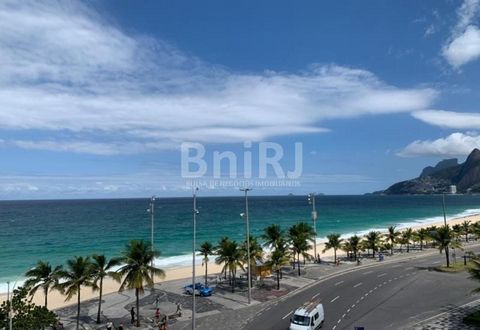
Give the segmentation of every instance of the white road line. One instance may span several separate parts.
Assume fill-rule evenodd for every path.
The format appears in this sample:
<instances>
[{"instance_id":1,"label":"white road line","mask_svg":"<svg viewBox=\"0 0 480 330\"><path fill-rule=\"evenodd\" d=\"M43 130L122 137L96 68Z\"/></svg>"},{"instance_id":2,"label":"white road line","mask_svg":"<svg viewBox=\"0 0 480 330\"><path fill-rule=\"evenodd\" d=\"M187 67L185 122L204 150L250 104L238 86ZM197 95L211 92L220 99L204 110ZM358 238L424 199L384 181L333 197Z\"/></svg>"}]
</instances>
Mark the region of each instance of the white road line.
<instances>
[{"instance_id":1,"label":"white road line","mask_svg":"<svg viewBox=\"0 0 480 330\"><path fill-rule=\"evenodd\" d=\"M356 301L356 303L357 305L360 301L360 299Z\"/></svg>"},{"instance_id":2,"label":"white road line","mask_svg":"<svg viewBox=\"0 0 480 330\"><path fill-rule=\"evenodd\" d=\"M387 273L383 273L381 274L376 276L378 277L382 277L386 275L387 275Z\"/></svg>"},{"instance_id":3,"label":"white road line","mask_svg":"<svg viewBox=\"0 0 480 330\"><path fill-rule=\"evenodd\" d=\"M293 311L290 312L283 317L281 318L284 319L285 319L293 313Z\"/></svg>"},{"instance_id":4,"label":"white road line","mask_svg":"<svg viewBox=\"0 0 480 330\"><path fill-rule=\"evenodd\" d=\"M332 330L335 330L337 325L336 325L334 326L333 326Z\"/></svg>"},{"instance_id":5,"label":"white road line","mask_svg":"<svg viewBox=\"0 0 480 330\"><path fill-rule=\"evenodd\" d=\"M394 265L390 268L395 268L400 267L403 265Z\"/></svg>"},{"instance_id":6,"label":"white road line","mask_svg":"<svg viewBox=\"0 0 480 330\"><path fill-rule=\"evenodd\" d=\"M344 314L343 313L342 318L345 318L346 314Z\"/></svg>"},{"instance_id":7,"label":"white road line","mask_svg":"<svg viewBox=\"0 0 480 330\"><path fill-rule=\"evenodd\" d=\"M383 281L383 285L386 285L387 284L386 280L384 283Z\"/></svg>"},{"instance_id":8,"label":"white road line","mask_svg":"<svg viewBox=\"0 0 480 330\"><path fill-rule=\"evenodd\" d=\"M341 319L339 319L337 323L340 323L341 321Z\"/></svg>"},{"instance_id":9,"label":"white road line","mask_svg":"<svg viewBox=\"0 0 480 330\"><path fill-rule=\"evenodd\" d=\"M395 277L394 280L397 280L399 278Z\"/></svg>"},{"instance_id":10,"label":"white road line","mask_svg":"<svg viewBox=\"0 0 480 330\"><path fill-rule=\"evenodd\" d=\"M349 313L351 309L349 309L351 308L347 309L347 313Z\"/></svg>"},{"instance_id":11,"label":"white road line","mask_svg":"<svg viewBox=\"0 0 480 330\"><path fill-rule=\"evenodd\" d=\"M359 299L362 300L366 297L363 296Z\"/></svg>"},{"instance_id":12,"label":"white road line","mask_svg":"<svg viewBox=\"0 0 480 330\"><path fill-rule=\"evenodd\" d=\"M314 297L313 295L311 299L313 300L314 299L320 295L320 293L315 294Z\"/></svg>"},{"instance_id":13,"label":"white road line","mask_svg":"<svg viewBox=\"0 0 480 330\"><path fill-rule=\"evenodd\" d=\"M361 282L359 283L357 283L357 284L353 286L355 288L360 286L364 283Z\"/></svg>"},{"instance_id":14,"label":"white road line","mask_svg":"<svg viewBox=\"0 0 480 330\"><path fill-rule=\"evenodd\" d=\"M331 303L332 303L341 297L339 296L335 297L332 301L331 299Z\"/></svg>"},{"instance_id":15,"label":"white road line","mask_svg":"<svg viewBox=\"0 0 480 330\"><path fill-rule=\"evenodd\" d=\"M357 305L353 304L352 307L353 308Z\"/></svg>"},{"instance_id":16,"label":"white road line","mask_svg":"<svg viewBox=\"0 0 480 330\"><path fill-rule=\"evenodd\" d=\"M375 286L377 287L374 287L374 291L375 290L379 287Z\"/></svg>"},{"instance_id":17,"label":"white road line","mask_svg":"<svg viewBox=\"0 0 480 330\"><path fill-rule=\"evenodd\" d=\"M439 261L434 261L436 262L432 262L432 264L437 264L441 262Z\"/></svg>"},{"instance_id":18,"label":"white road line","mask_svg":"<svg viewBox=\"0 0 480 330\"><path fill-rule=\"evenodd\" d=\"M336 286L341 284L345 282L344 281L340 281L334 284Z\"/></svg>"},{"instance_id":19,"label":"white road line","mask_svg":"<svg viewBox=\"0 0 480 330\"><path fill-rule=\"evenodd\" d=\"M409 267L405 268L405 270L410 270L415 268L413 267Z\"/></svg>"},{"instance_id":20,"label":"white road line","mask_svg":"<svg viewBox=\"0 0 480 330\"><path fill-rule=\"evenodd\" d=\"M368 272L364 272L363 275L369 274L373 272L374 271L366 271Z\"/></svg>"}]
</instances>

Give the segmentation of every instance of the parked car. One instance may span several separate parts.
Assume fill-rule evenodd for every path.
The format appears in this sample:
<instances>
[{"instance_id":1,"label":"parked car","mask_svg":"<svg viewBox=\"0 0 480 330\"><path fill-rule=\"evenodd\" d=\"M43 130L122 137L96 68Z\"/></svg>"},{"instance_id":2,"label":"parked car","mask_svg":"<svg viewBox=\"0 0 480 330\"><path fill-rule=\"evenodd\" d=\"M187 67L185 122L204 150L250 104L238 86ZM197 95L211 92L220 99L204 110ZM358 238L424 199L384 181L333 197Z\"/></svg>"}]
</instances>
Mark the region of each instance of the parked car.
<instances>
[{"instance_id":1,"label":"parked car","mask_svg":"<svg viewBox=\"0 0 480 330\"><path fill-rule=\"evenodd\" d=\"M317 302L308 302L296 310L295 311L290 321L290 330L314 330L319 329L323 325L324 319L324 309L322 304Z\"/></svg>"},{"instance_id":2,"label":"parked car","mask_svg":"<svg viewBox=\"0 0 480 330\"><path fill-rule=\"evenodd\" d=\"M195 286L195 295L204 297L211 296L213 292L213 289L209 287L206 287L200 283L196 283ZM193 292L193 286L191 283L190 285L186 285L184 288L185 293L191 295Z\"/></svg>"}]
</instances>

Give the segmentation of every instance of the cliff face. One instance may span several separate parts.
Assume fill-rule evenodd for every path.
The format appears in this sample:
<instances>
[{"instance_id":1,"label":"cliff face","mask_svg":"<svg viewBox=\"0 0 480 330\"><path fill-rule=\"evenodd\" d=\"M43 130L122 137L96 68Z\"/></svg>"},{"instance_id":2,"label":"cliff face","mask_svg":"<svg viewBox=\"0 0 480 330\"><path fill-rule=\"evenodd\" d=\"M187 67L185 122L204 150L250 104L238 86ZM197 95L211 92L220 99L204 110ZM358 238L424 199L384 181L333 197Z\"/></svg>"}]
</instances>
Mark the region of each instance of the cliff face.
<instances>
[{"instance_id":1,"label":"cliff face","mask_svg":"<svg viewBox=\"0 0 480 330\"><path fill-rule=\"evenodd\" d=\"M434 167L430 166L424 169L418 178L397 183L380 193L389 194L430 194L448 192L450 185L456 185L458 193L480 192L480 150L474 149L463 164L458 164L458 159L450 159L441 161Z\"/></svg>"}]
</instances>

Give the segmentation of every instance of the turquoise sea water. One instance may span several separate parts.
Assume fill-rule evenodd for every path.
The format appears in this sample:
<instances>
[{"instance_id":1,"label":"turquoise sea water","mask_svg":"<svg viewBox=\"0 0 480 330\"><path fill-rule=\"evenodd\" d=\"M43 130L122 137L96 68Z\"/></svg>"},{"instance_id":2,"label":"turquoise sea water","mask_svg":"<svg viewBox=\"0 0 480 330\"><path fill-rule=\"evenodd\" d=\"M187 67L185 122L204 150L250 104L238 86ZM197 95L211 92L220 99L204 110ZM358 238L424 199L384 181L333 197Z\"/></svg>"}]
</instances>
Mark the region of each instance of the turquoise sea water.
<instances>
[{"instance_id":1,"label":"turquoise sea water","mask_svg":"<svg viewBox=\"0 0 480 330\"><path fill-rule=\"evenodd\" d=\"M61 264L74 255L88 255L92 253L104 253L109 257L118 255L128 240L142 238L150 241L150 217L147 211L149 199L124 199L120 200L68 200L46 201L0 201L0 292L6 292L5 282L16 280L40 259L47 260L54 264ZM317 196L318 219L317 224L318 237L324 237L333 231L346 235L356 233L361 234L370 229L383 229L391 225L408 226L416 222L431 222L443 219L441 196ZM157 200L155 207L155 246L162 251L162 256L156 263L162 267L190 264L192 229L192 198L166 198ZM238 240L244 240L245 226L240 214L244 211L244 199L240 197L199 197L197 201L199 212L197 227L197 238L199 243L208 240L215 242L223 235ZM252 234L259 235L264 227L275 222L285 228L298 221L310 221L311 207L307 202L306 196L260 197L251 196L249 200L250 221ZM447 195L447 212L449 217L480 213L480 196Z\"/></svg>"}]
</instances>

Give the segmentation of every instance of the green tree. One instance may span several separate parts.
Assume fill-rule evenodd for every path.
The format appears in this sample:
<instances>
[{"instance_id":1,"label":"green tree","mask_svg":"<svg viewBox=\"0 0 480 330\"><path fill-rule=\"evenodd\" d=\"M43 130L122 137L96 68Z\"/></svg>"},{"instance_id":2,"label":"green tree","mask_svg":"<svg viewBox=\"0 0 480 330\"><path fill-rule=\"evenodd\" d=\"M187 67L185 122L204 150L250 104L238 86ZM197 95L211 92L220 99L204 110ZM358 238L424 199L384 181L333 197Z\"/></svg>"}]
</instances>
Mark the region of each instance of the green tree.
<instances>
[{"instance_id":1,"label":"green tree","mask_svg":"<svg viewBox=\"0 0 480 330\"><path fill-rule=\"evenodd\" d=\"M412 228L407 228L401 233L403 243L406 244L407 248L407 253L409 252L410 244L411 241L413 237L413 232Z\"/></svg>"},{"instance_id":2,"label":"green tree","mask_svg":"<svg viewBox=\"0 0 480 330\"><path fill-rule=\"evenodd\" d=\"M378 251L378 248L380 244L380 236L381 238L380 232L376 231L370 231L365 237L365 245L367 249L371 249L373 253L373 258L375 258L375 252Z\"/></svg>"},{"instance_id":3,"label":"green tree","mask_svg":"<svg viewBox=\"0 0 480 330\"><path fill-rule=\"evenodd\" d=\"M290 227L288 234L295 263L295 255L297 256L298 274L300 277L300 255L305 255L312 246L308 243L313 241L315 233L312 226L304 222L300 222Z\"/></svg>"},{"instance_id":4,"label":"green tree","mask_svg":"<svg viewBox=\"0 0 480 330\"><path fill-rule=\"evenodd\" d=\"M388 232L386 235L387 241L389 241L391 245L391 255L395 254L394 253L394 246L397 241L398 236L399 238L400 232L396 230L396 226L391 226L388 228Z\"/></svg>"},{"instance_id":5,"label":"green tree","mask_svg":"<svg viewBox=\"0 0 480 330\"><path fill-rule=\"evenodd\" d=\"M449 250L450 248L454 248L461 247L460 243L454 239L455 236L453 231L448 225L437 228L434 232L430 233L432 238L437 244L437 246L441 254L444 250L445 252L447 267L450 267Z\"/></svg>"},{"instance_id":6,"label":"green tree","mask_svg":"<svg viewBox=\"0 0 480 330\"><path fill-rule=\"evenodd\" d=\"M423 250L423 245L427 238L428 238L429 234L427 230L428 229L423 228L419 228L421 229L417 230L416 234L419 240L420 244L420 249Z\"/></svg>"},{"instance_id":7,"label":"green tree","mask_svg":"<svg viewBox=\"0 0 480 330\"><path fill-rule=\"evenodd\" d=\"M89 257L81 257L75 256L73 259L67 260L66 269L59 270L58 275L61 280L62 281L56 285L66 297L66 301L70 300L75 295L77 295L77 312L76 329L79 329L80 314L81 286L94 286L91 280L92 270L92 265Z\"/></svg>"},{"instance_id":8,"label":"green tree","mask_svg":"<svg viewBox=\"0 0 480 330\"><path fill-rule=\"evenodd\" d=\"M250 267L251 271L251 275L257 275L256 272L256 265L257 261L262 261L264 253L263 249L261 245L258 241L256 237L250 236L249 240L250 246L249 248L250 252L250 262L251 264L247 266ZM244 264L248 264L247 244L246 240L242 246L242 253L245 259L244 260ZM252 276L251 278L251 283L253 283Z\"/></svg>"},{"instance_id":9,"label":"green tree","mask_svg":"<svg viewBox=\"0 0 480 330\"><path fill-rule=\"evenodd\" d=\"M25 283L25 287L29 290L29 294L32 299L38 289L41 288L44 294L44 307L48 308L47 307L48 299L48 293L51 288L55 287L58 281L58 272L61 270L62 266L57 266L53 269L49 262L39 260L35 267L26 272L25 276L28 278Z\"/></svg>"},{"instance_id":10,"label":"green tree","mask_svg":"<svg viewBox=\"0 0 480 330\"><path fill-rule=\"evenodd\" d=\"M468 269L469 274L470 272L470 278L475 280L480 281L480 260L479 256L476 257L471 259L471 264L472 264ZM480 292L480 287L473 290L475 292Z\"/></svg>"},{"instance_id":11,"label":"green tree","mask_svg":"<svg viewBox=\"0 0 480 330\"><path fill-rule=\"evenodd\" d=\"M93 289L99 291L99 299L96 324L98 324L102 321L100 319L101 313L101 309L103 290L103 282L106 277L111 277L119 281L118 274L112 271L112 268L120 264L120 258L113 258L108 260L105 255L98 255L94 254L92 257L91 272L92 270L91 278L92 276L92 285Z\"/></svg>"},{"instance_id":12,"label":"green tree","mask_svg":"<svg viewBox=\"0 0 480 330\"><path fill-rule=\"evenodd\" d=\"M242 270L246 270L243 265L244 256L242 250L236 242L231 240L227 238L227 239L221 241L218 249L217 250L217 257L214 261L218 264L224 264L222 271L229 272L230 276L230 281L232 293L235 292L236 280L236 271L239 266Z\"/></svg>"},{"instance_id":13,"label":"green tree","mask_svg":"<svg viewBox=\"0 0 480 330\"><path fill-rule=\"evenodd\" d=\"M261 236L261 238L264 242L264 246L269 248L273 248L274 249L284 237L284 234L279 225L275 224L271 224L271 225L265 228L264 232Z\"/></svg>"},{"instance_id":14,"label":"green tree","mask_svg":"<svg viewBox=\"0 0 480 330\"><path fill-rule=\"evenodd\" d=\"M354 259L357 260L358 252L360 249L361 238L356 235L352 235L347 241L350 247L350 248L354 255Z\"/></svg>"},{"instance_id":15,"label":"green tree","mask_svg":"<svg viewBox=\"0 0 480 330\"><path fill-rule=\"evenodd\" d=\"M144 284L153 288L154 284L154 280L151 275L156 276L161 278L165 278L165 272L161 269L152 266L152 262L156 257L160 256L160 252L151 249L151 245L143 240L130 240L127 244L120 260L123 265L117 272L123 279L123 280L119 289L120 292L126 289L135 289L137 319L136 322L136 326L140 327L139 295L144 293Z\"/></svg>"},{"instance_id":16,"label":"green tree","mask_svg":"<svg viewBox=\"0 0 480 330\"><path fill-rule=\"evenodd\" d=\"M468 237L471 232L471 221L466 220L462 222L461 227L463 234L465 237L465 241L467 242L469 241L469 237Z\"/></svg>"},{"instance_id":17,"label":"green tree","mask_svg":"<svg viewBox=\"0 0 480 330\"><path fill-rule=\"evenodd\" d=\"M214 254L215 249L214 248L214 247L210 242L206 241L200 245L200 249L198 250L199 254L197 254L203 257L202 261L205 266L205 286L208 286L208 268L209 256Z\"/></svg>"},{"instance_id":18,"label":"green tree","mask_svg":"<svg viewBox=\"0 0 480 330\"><path fill-rule=\"evenodd\" d=\"M333 233L333 234L326 235L328 240L325 244L325 247L323 251L323 253L329 249L333 249L334 251L334 262L336 265L337 261L337 249L341 248L343 239L340 239L340 234L336 233Z\"/></svg>"},{"instance_id":19,"label":"green tree","mask_svg":"<svg viewBox=\"0 0 480 330\"><path fill-rule=\"evenodd\" d=\"M283 265L288 265L289 261L289 256L286 244L283 240L279 240L276 245L275 249L273 250L267 263L274 270L276 274L277 282L277 290L281 289L280 288L281 269Z\"/></svg>"},{"instance_id":20,"label":"green tree","mask_svg":"<svg viewBox=\"0 0 480 330\"><path fill-rule=\"evenodd\" d=\"M50 311L44 306L38 306L30 302L27 298L29 291L26 287L19 287L12 292L11 302L4 301L0 306L0 329L9 329L9 320L8 318L10 307L13 313L12 324L12 330L23 330L27 329L32 330L37 330L44 329L47 327L52 327L58 323L58 318L54 312Z\"/></svg>"}]
</instances>

